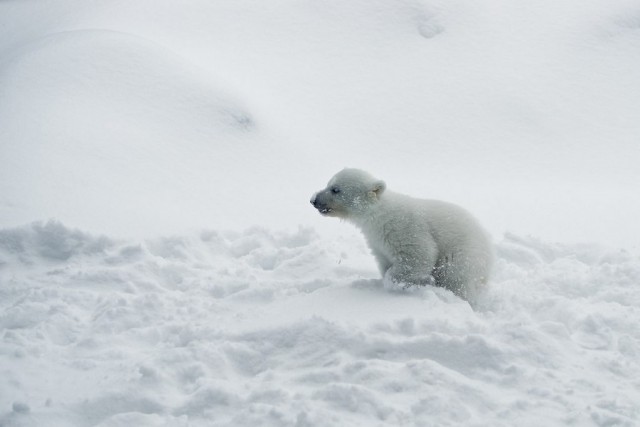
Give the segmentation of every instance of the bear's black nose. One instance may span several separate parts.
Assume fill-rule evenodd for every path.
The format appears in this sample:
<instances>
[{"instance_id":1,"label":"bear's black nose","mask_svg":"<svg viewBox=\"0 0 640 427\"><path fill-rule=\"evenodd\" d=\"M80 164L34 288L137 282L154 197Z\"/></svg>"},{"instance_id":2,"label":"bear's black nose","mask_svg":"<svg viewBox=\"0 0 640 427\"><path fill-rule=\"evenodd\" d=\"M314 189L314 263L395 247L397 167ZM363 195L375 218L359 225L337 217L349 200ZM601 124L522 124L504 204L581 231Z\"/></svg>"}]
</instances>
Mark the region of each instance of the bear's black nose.
<instances>
[{"instance_id":1,"label":"bear's black nose","mask_svg":"<svg viewBox=\"0 0 640 427\"><path fill-rule=\"evenodd\" d=\"M315 208L319 210L326 209L326 203L323 203L317 196L317 194L311 198L310 202Z\"/></svg>"},{"instance_id":2,"label":"bear's black nose","mask_svg":"<svg viewBox=\"0 0 640 427\"><path fill-rule=\"evenodd\" d=\"M323 205L322 199L323 198L318 196L320 196L319 192L317 192L312 195L310 202L316 208L322 205Z\"/></svg>"}]
</instances>

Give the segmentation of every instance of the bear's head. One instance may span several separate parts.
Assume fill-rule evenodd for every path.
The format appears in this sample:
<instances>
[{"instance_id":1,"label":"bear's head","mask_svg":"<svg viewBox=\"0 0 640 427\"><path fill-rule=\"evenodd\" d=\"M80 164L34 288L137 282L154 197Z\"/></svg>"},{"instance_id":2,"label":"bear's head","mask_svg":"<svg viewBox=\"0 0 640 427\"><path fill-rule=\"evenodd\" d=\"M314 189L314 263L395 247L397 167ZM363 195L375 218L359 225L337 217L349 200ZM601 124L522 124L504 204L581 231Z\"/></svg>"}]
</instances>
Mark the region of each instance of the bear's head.
<instances>
[{"instance_id":1,"label":"bear's head","mask_svg":"<svg viewBox=\"0 0 640 427\"><path fill-rule=\"evenodd\" d=\"M335 175L329 182L326 188L315 193L311 199L311 203L322 215L336 217L347 219L363 214L373 205L378 202L386 187L384 181L376 179L367 172L357 169L346 168Z\"/></svg>"}]
</instances>

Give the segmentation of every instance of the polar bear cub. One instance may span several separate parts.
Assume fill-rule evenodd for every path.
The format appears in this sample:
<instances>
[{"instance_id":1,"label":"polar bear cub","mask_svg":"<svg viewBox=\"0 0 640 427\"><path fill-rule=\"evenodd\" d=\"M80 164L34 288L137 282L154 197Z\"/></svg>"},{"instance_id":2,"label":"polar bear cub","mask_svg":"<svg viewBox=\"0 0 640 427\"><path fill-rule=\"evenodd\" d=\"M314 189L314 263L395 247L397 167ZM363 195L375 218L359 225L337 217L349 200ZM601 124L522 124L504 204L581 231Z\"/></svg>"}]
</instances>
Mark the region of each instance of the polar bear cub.
<instances>
[{"instance_id":1,"label":"polar bear cub","mask_svg":"<svg viewBox=\"0 0 640 427\"><path fill-rule=\"evenodd\" d=\"M385 281L404 286L413 285L432 285L445 287L473 304L488 281L492 262L492 250L488 236L476 220L466 211L460 207L443 201L418 199L386 190L386 183L375 178L365 171L347 168L336 174L329 182L327 187L312 196L311 203L322 215L346 219L361 229L374 256Z\"/></svg>"}]
</instances>

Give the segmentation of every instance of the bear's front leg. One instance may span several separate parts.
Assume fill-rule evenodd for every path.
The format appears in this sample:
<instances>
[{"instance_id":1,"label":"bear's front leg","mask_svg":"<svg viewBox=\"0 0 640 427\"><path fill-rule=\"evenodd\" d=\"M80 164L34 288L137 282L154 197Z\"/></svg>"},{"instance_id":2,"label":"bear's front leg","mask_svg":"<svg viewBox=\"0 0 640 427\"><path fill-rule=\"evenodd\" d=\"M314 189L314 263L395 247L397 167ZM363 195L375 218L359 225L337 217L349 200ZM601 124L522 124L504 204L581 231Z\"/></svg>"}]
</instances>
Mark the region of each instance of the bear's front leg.
<instances>
[{"instance_id":1,"label":"bear's front leg","mask_svg":"<svg viewBox=\"0 0 640 427\"><path fill-rule=\"evenodd\" d=\"M384 273L383 282L387 285L401 286L405 289L413 285L417 285L421 286L430 285L435 286L436 282L435 279L431 274L431 269L424 266L413 266L401 263L395 263Z\"/></svg>"},{"instance_id":2,"label":"bear's front leg","mask_svg":"<svg viewBox=\"0 0 640 427\"><path fill-rule=\"evenodd\" d=\"M391 266L385 271L383 281L389 284L399 285L405 287L413 285L435 285L436 281L432 274L437 258L437 246L431 237L422 235L416 231L407 236L403 232L391 233L387 236L390 247L393 251L391 259Z\"/></svg>"}]
</instances>

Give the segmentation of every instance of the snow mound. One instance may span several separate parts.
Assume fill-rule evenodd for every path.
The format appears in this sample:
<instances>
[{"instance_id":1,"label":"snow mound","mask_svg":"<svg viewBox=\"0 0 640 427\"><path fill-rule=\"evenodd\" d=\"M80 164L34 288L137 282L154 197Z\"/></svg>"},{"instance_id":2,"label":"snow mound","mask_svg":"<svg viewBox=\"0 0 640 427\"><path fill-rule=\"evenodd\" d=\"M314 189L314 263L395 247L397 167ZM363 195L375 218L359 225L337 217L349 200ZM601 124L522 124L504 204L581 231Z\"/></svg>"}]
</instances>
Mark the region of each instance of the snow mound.
<instances>
[{"instance_id":1,"label":"snow mound","mask_svg":"<svg viewBox=\"0 0 640 427\"><path fill-rule=\"evenodd\" d=\"M50 221L46 223L34 223L28 227L0 230L0 252L7 256L17 256L22 263L30 265L44 260L65 261L75 255L102 254L112 243L105 237L99 237L95 238L77 230L68 229L62 224L56 221Z\"/></svg>"},{"instance_id":2,"label":"snow mound","mask_svg":"<svg viewBox=\"0 0 640 427\"><path fill-rule=\"evenodd\" d=\"M88 140L97 137L103 141L110 138L130 140L140 135L130 135L136 129L128 124L144 125L141 135L151 134L146 139L169 132L178 137L176 126L180 129L181 140L197 139L199 133L223 133L251 129L255 124L244 106L223 91L200 70L178 54L154 42L132 34L105 30L77 30L51 34L18 47L13 47L8 55L4 55L1 69L4 108L12 110L15 118L23 125L29 121L41 132L51 132L60 140L63 136L80 139L75 128L68 125L82 125L83 130L91 132L85 137L85 143L100 145ZM202 125L211 122L210 128L192 129L195 123ZM37 108L29 114L23 108L28 106ZM31 105L33 99L39 99L39 104ZM98 114L89 114L95 107Z\"/></svg>"},{"instance_id":3,"label":"snow mound","mask_svg":"<svg viewBox=\"0 0 640 427\"><path fill-rule=\"evenodd\" d=\"M11 49L0 61L0 114L3 118L3 141L0 145L0 203L3 207L0 218L6 225L27 219L42 220L32 212L48 212L47 216L74 220L83 225L88 219L112 230L127 224L129 229L159 227L180 215L186 223L208 214L208 220L215 220L216 215L208 196L217 191L212 183L224 181L238 161L256 162L265 151L254 145L259 126L244 102L212 77L169 49L141 37L119 32L102 30L77 30L52 34ZM135 213L142 211L148 213L144 219ZM238 179L240 185L248 184Z\"/></svg>"},{"instance_id":4,"label":"snow mound","mask_svg":"<svg viewBox=\"0 0 640 427\"><path fill-rule=\"evenodd\" d=\"M427 287L406 292L386 291L359 236L323 239L310 227L282 233L256 227L242 232L209 230L187 235L162 237L135 242L96 236L54 222L0 230L0 374L4 379L0 397L0 424L8 426L243 425L514 425L607 425L634 426L640 419L640 330L640 261L627 253L594 246L566 246L508 234L497 246L498 262L490 291L477 312L448 291Z\"/></svg>"}]
</instances>

